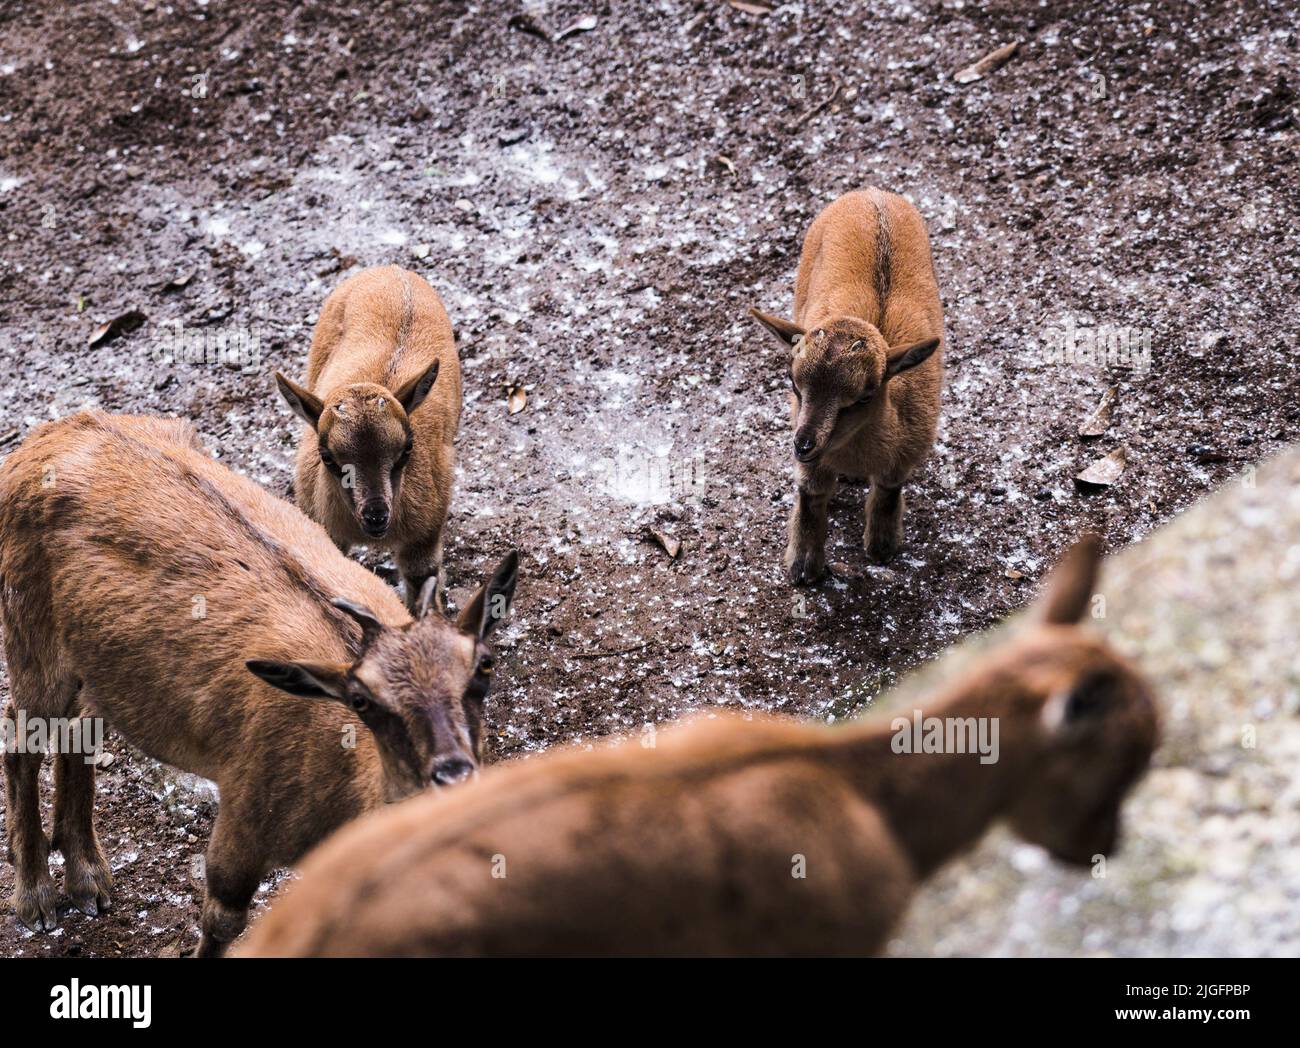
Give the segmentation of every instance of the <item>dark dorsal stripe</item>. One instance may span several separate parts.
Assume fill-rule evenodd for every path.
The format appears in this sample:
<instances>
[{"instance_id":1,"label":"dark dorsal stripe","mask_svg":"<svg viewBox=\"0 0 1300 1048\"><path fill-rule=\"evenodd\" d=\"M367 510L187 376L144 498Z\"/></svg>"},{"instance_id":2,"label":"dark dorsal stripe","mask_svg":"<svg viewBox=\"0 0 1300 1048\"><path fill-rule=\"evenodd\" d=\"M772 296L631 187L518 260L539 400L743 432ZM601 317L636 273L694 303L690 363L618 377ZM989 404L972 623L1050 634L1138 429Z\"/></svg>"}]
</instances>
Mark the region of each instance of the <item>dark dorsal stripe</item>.
<instances>
[{"instance_id":1,"label":"dark dorsal stripe","mask_svg":"<svg viewBox=\"0 0 1300 1048\"><path fill-rule=\"evenodd\" d=\"M877 216L875 263L873 274L873 283L880 313L878 324L883 324L886 305L892 282L892 237L887 216L877 191L872 197Z\"/></svg>"},{"instance_id":2,"label":"dark dorsal stripe","mask_svg":"<svg viewBox=\"0 0 1300 1048\"><path fill-rule=\"evenodd\" d=\"M409 274L402 272L402 311L394 351L388 362L385 373L386 385L393 390L407 348L413 323L413 313L414 309L413 292Z\"/></svg>"}]
</instances>

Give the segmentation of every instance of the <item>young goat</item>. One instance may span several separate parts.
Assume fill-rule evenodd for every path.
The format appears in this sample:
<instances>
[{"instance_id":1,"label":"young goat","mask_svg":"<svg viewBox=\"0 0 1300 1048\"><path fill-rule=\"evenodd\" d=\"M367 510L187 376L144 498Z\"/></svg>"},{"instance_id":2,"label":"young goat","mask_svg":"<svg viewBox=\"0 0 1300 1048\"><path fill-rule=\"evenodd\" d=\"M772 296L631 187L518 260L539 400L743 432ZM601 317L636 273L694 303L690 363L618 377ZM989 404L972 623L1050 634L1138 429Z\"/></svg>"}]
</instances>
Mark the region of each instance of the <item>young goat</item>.
<instances>
[{"instance_id":1,"label":"young goat","mask_svg":"<svg viewBox=\"0 0 1300 1048\"><path fill-rule=\"evenodd\" d=\"M85 412L41 427L0 468L0 601L11 690L10 719L101 717L150 756L218 783L221 804L207 852L200 955L216 955L244 929L251 898L267 870L293 862L348 819L431 785L455 784L472 774L480 761L483 705L493 662L484 639L509 607L518 561L511 553L454 625L428 612L430 588L414 622L389 586L335 549L323 531L291 506L208 458L186 423ZM43 833L39 808L40 753L4 753L9 856L16 869L14 898L19 919L35 929L57 927L57 898L47 861L51 846L64 854L66 891L75 906L91 916L108 905L112 878L93 826L94 765L86 755L58 754L52 842Z\"/></svg>"},{"instance_id":2,"label":"young goat","mask_svg":"<svg viewBox=\"0 0 1300 1048\"><path fill-rule=\"evenodd\" d=\"M657 745L561 751L487 771L473 790L413 800L351 825L305 860L297 880L253 927L242 951L245 955L567 955L865 954L880 951L919 883L950 857L973 844L999 817L1067 863L1085 865L1116 847L1121 800L1147 766L1157 738L1157 710L1144 682L1130 665L1076 625L1090 600L1097 567L1097 544L1085 541L1068 556L1051 584L1034 625L926 704L923 713L962 726L971 744L981 724L995 740L992 750L948 743L946 752L914 752L897 742L913 717L827 728L770 717L700 719L663 734Z\"/></svg>"},{"instance_id":3,"label":"young goat","mask_svg":"<svg viewBox=\"0 0 1300 1048\"><path fill-rule=\"evenodd\" d=\"M425 581L440 576L444 530L452 493L454 449L462 398L460 369L450 322L439 296L420 276L395 266L369 268L345 280L326 300L314 330L305 388L276 373L277 386L293 410L311 427L299 445L295 488L299 506L325 528L344 553L356 542L393 550L404 582L408 610L414 611ZM435 581L435 605L442 609L441 583Z\"/></svg>"},{"instance_id":4,"label":"young goat","mask_svg":"<svg viewBox=\"0 0 1300 1048\"><path fill-rule=\"evenodd\" d=\"M845 194L819 213L805 239L796 281L793 322L751 309L752 315L793 351L790 367L797 488L784 563L793 584L812 584L824 577L827 509L839 475L870 479L864 540L869 558L883 564L894 556L902 542L903 485L932 448L937 426L942 375L942 312L924 220L910 203L894 194L871 188Z\"/></svg>"}]
</instances>

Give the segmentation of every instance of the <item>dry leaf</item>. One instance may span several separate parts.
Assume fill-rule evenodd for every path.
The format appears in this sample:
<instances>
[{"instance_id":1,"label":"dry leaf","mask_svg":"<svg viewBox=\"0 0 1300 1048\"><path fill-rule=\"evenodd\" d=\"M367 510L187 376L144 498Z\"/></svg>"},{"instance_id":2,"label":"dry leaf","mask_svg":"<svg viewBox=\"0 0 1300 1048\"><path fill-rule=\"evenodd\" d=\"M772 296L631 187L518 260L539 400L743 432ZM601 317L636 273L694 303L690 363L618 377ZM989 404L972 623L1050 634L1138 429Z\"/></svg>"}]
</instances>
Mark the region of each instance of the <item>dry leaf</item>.
<instances>
[{"instance_id":1,"label":"dry leaf","mask_svg":"<svg viewBox=\"0 0 1300 1048\"><path fill-rule=\"evenodd\" d=\"M716 159L722 166L726 168L733 177L737 176L737 170L733 161L727 156L723 154L717 154Z\"/></svg>"},{"instance_id":2,"label":"dry leaf","mask_svg":"<svg viewBox=\"0 0 1300 1048\"><path fill-rule=\"evenodd\" d=\"M164 293L170 292L182 289L193 279L194 271L192 271L179 275L160 285L159 290Z\"/></svg>"},{"instance_id":3,"label":"dry leaf","mask_svg":"<svg viewBox=\"0 0 1300 1048\"><path fill-rule=\"evenodd\" d=\"M671 559L676 559L681 549L680 541L657 528L652 526L647 526L647 533L661 546Z\"/></svg>"},{"instance_id":4,"label":"dry leaf","mask_svg":"<svg viewBox=\"0 0 1300 1048\"><path fill-rule=\"evenodd\" d=\"M1103 436L1109 425L1113 407L1117 397L1117 386L1111 386L1104 395L1100 403L1093 413L1080 427L1078 431L1079 435L1084 438L1093 438Z\"/></svg>"},{"instance_id":5,"label":"dry leaf","mask_svg":"<svg viewBox=\"0 0 1300 1048\"><path fill-rule=\"evenodd\" d=\"M1124 448L1119 447L1106 456L1093 462L1089 467L1075 477L1076 483L1086 487L1108 487L1116 482L1124 470L1127 463Z\"/></svg>"},{"instance_id":6,"label":"dry leaf","mask_svg":"<svg viewBox=\"0 0 1300 1048\"><path fill-rule=\"evenodd\" d=\"M862 572L845 562L830 562L827 566L832 577L843 580L857 580L862 578Z\"/></svg>"},{"instance_id":7,"label":"dry leaf","mask_svg":"<svg viewBox=\"0 0 1300 1048\"><path fill-rule=\"evenodd\" d=\"M547 42L551 42L551 34L535 17L527 13L520 13L511 16L507 23L507 27L532 35Z\"/></svg>"},{"instance_id":8,"label":"dry leaf","mask_svg":"<svg viewBox=\"0 0 1300 1048\"><path fill-rule=\"evenodd\" d=\"M1026 577L1024 573L1014 568L1007 568L1004 573L1006 578L1014 580L1020 580Z\"/></svg>"},{"instance_id":9,"label":"dry leaf","mask_svg":"<svg viewBox=\"0 0 1300 1048\"><path fill-rule=\"evenodd\" d=\"M116 317L95 329L88 339L88 346L92 347L112 341L120 336L131 332L137 329L145 322L146 318L142 311L132 310Z\"/></svg>"},{"instance_id":10,"label":"dry leaf","mask_svg":"<svg viewBox=\"0 0 1300 1048\"><path fill-rule=\"evenodd\" d=\"M744 2L744 0L729 0L729 5L734 9L742 12L759 16L765 16L771 13L772 8L762 4Z\"/></svg>"},{"instance_id":11,"label":"dry leaf","mask_svg":"<svg viewBox=\"0 0 1300 1048\"><path fill-rule=\"evenodd\" d=\"M597 25L597 18L593 15L585 15L557 34L554 39L558 42L578 33L588 32L595 29Z\"/></svg>"},{"instance_id":12,"label":"dry leaf","mask_svg":"<svg viewBox=\"0 0 1300 1048\"><path fill-rule=\"evenodd\" d=\"M1019 47L1019 41L1014 41L989 53L978 61L954 74L953 78L957 83L965 84L978 80L1001 67L1015 55Z\"/></svg>"},{"instance_id":13,"label":"dry leaf","mask_svg":"<svg viewBox=\"0 0 1300 1048\"><path fill-rule=\"evenodd\" d=\"M516 385L509 388L507 405L508 409L508 414L513 415L521 412L525 409L527 402L527 392L522 386Z\"/></svg>"},{"instance_id":14,"label":"dry leaf","mask_svg":"<svg viewBox=\"0 0 1300 1048\"><path fill-rule=\"evenodd\" d=\"M709 18L713 12L711 8L706 10L697 15L692 18L682 26L680 31L683 35L688 34Z\"/></svg>"}]
</instances>

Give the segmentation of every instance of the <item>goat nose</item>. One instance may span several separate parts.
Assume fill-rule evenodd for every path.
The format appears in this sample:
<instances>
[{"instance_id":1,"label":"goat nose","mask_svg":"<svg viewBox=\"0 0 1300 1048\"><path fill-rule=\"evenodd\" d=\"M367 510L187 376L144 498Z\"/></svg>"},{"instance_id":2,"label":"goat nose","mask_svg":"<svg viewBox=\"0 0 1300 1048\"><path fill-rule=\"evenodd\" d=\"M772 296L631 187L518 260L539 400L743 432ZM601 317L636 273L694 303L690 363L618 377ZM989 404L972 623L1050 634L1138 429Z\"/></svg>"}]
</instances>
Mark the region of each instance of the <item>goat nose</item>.
<instances>
[{"instance_id":1,"label":"goat nose","mask_svg":"<svg viewBox=\"0 0 1300 1048\"><path fill-rule=\"evenodd\" d=\"M368 502L363 508L361 514L363 523L368 529L377 531L385 528L389 521L389 510L386 502Z\"/></svg>"},{"instance_id":2,"label":"goat nose","mask_svg":"<svg viewBox=\"0 0 1300 1048\"><path fill-rule=\"evenodd\" d=\"M475 769L472 762L462 757L450 757L437 760L433 767L432 778L434 782L440 785L452 785L462 782L471 776Z\"/></svg>"}]
</instances>

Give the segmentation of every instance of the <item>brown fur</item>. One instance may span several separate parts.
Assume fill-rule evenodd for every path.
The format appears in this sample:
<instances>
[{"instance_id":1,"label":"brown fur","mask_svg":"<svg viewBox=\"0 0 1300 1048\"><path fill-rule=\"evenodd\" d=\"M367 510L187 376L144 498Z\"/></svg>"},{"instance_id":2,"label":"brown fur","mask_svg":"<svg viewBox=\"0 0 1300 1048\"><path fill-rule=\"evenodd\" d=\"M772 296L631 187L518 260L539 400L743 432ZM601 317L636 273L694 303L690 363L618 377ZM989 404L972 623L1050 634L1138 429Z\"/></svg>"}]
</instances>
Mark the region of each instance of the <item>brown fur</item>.
<instances>
[{"instance_id":1,"label":"brown fur","mask_svg":"<svg viewBox=\"0 0 1300 1048\"><path fill-rule=\"evenodd\" d=\"M869 556L881 564L893 558L902 541L903 485L932 449L937 426L942 378L943 317L925 223L916 209L901 196L873 188L847 193L819 213L805 238L796 283L793 322L752 310L753 316L793 350L791 410L795 434L797 493L784 563L794 584L811 584L824 577L827 508L840 475L871 480L863 539Z\"/></svg>"},{"instance_id":2,"label":"brown fur","mask_svg":"<svg viewBox=\"0 0 1300 1048\"><path fill-rule=\"evenodd\" d=\"M454 626L436 615L413 621L388 585L338 552L322 530L293 507L210 459L184 422L86 412L40 427L0 468L0 601L11 690L10 717L101 717L150 756L218 783L221 806L207 853L200 953L216 954L244 928L248 903L266 871L292 862L350 818L428 786L465 777L479 763L487 664L485 600L504 588L496 576ZM9 855L16 868L14 899L19 917L33 928L57 926L56 897L39 810L39 754L4 754ZM59 755L53 845L65 855L65 886L74 904L89 914L109 904L111 877L93 827L94 768L80 755Z\"/></svg>"},{"instance_id":3,"label":"brown fur","mask_svg":"<svg viewBox=\"0 0 1300 1048\"><path fill-rule=\"evenodd\" d=\"M462 400L461 376L451 325L439 296L422 277L396 266L369 268L348 278L327 297L314 331L305 389L276 374L282 394L309 426L299 445L295 487L298 503L310 517L322 524L343 551L360 542L393 551L403 578L408 609L414 611L425 582L434 579L436 605L442 607L440 576L444 531L452 493L454 448ZM378 526L367 528L367 512Z\"/></svg>"},{"instance_id":4,"label":"brown fur","mask_svg":"<svg viewBox=\"0 0 1300 1048\"><path fill-rule=\"evenodd\" d=\"M350 826L304 861L302 874L252 930L240 954L254 956L867 954L880 951L919 883L952 855L972 845L999 818L1067 862L1085 864L1116 847L1120 801L1148 764L1157 736L1156 707L1141 677L1106 645L1073 625L1086 608L1097 565L1096 543L1083 543L1060 568L1040 621L923 706L926 715L1000 718L1000 761L982 765L976 754L894 752L892 726L877 718L833 729L770 716L697 720L665 732L654 749L631 742L592 751L573 748L490 769L472 789L410 801Z\"/></svg>"}]
</instances>

